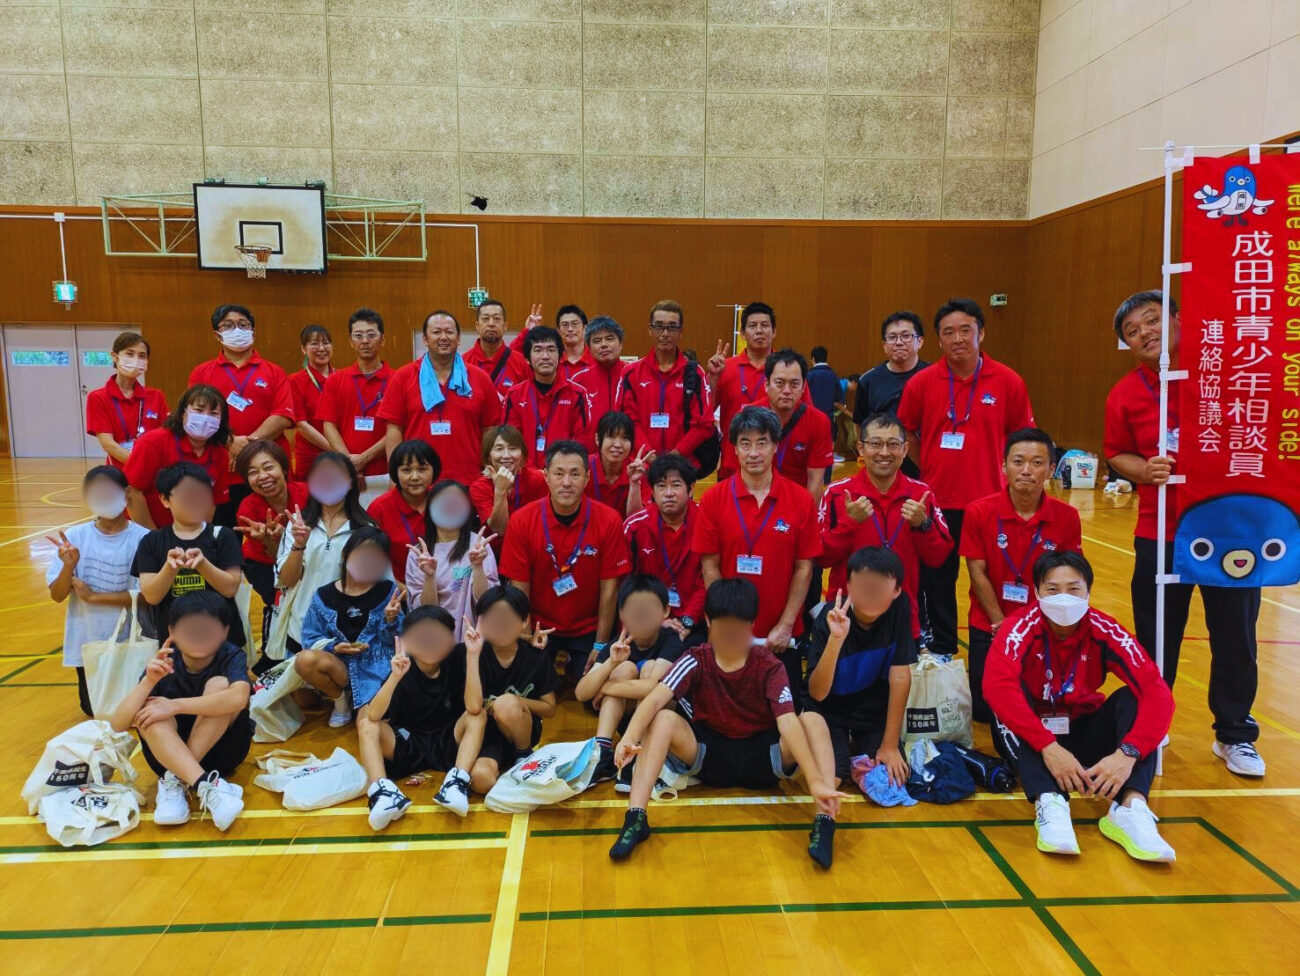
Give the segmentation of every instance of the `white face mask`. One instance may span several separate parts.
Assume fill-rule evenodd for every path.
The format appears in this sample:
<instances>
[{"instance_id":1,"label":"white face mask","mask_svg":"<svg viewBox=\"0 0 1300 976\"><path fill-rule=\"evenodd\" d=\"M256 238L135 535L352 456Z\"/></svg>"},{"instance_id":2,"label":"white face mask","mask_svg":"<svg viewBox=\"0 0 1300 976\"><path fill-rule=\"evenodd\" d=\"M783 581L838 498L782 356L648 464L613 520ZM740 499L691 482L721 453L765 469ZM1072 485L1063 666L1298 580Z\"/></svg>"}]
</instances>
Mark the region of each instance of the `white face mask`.
<instances>
[{"instance_id":1,"label":"white face mask","mask_svg":"<svg viewBox=\"0 0 1300 976\"><path fill-rule=\"evenodd\" d=\"M1043 613L1050 620L1060 626L1071 626L1081 620L1088 610L1089 604L1087 598L1065 593L1061 593L1039 598L1039 605Z\"/></svg>"},{"instance_id":2,"label":"white face mask","mask_svg":"<svg viewBox=\"0 0 1300 976\"><path fill-rule=\"evenodd\" d=\"M135 377L139 377L143 376L147 368L147 360L139 360L134 357L124 356L120 356L118 360L119 369L126 374Z\"/></svg>"},{"instance_id":3,"label":"white face mask","mask_svg":"<svg viewBox=\"0 0 1300 976\"><path fill-rule=\"evenodd\" d=\"M219 416L193 410L187 408L183 426L186 433L192 437L205 440L215 435L221 424L221 420Z\"/></svg>"},{"instance_id":4,"label":"white face mask","mask_svg":"<svg viewBox=\"0 0 1300 976\"><path fill-rule=\"evenodd\" d=\"M119 516L126 508L126 494L123 490L109 492L105 491L87 497L86 501L88 509L98 518L113 519Z\"/></svg>"},{"instance_id":5,"label":"white face mask","mask_svg":"<svg viewBox=\"0 0 1300 976\"><path fill-rule=\"evenodd\" d=\"M219 333L222 344L227 348L236 351L242 351L253 345L255 335L251 329L235 328L228 331Z\"/></svg>"}]
</instances>

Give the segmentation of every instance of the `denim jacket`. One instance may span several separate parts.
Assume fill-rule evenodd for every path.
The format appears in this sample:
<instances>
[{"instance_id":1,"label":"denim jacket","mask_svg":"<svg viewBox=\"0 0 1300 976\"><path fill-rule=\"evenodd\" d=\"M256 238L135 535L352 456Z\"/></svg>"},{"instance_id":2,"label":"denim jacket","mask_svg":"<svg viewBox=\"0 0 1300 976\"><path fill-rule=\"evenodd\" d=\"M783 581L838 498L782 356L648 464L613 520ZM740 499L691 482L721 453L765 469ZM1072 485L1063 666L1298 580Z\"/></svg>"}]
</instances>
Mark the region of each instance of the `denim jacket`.
<instances>
[{"instance_id":1,"label":"denim jacket","mask_svg":"<svg viewBox=\"0 0 1300 976\"><path fill-rule=\"evenodd\" d=\"M385 618L385 607L392 594L391 588L384 600L371 611L357 642L369 645L361 654L338 655L348 671L354 708L360 708L370 701L390 674L392 657L395 650L395 639L400 623L400 610L398 620L390 625ZM338 612L325 604L318 589L313 598L302 624L302 644L305 649L333 651L335 644L347 642L338 625Z\"/></svg>"}]
</instances>

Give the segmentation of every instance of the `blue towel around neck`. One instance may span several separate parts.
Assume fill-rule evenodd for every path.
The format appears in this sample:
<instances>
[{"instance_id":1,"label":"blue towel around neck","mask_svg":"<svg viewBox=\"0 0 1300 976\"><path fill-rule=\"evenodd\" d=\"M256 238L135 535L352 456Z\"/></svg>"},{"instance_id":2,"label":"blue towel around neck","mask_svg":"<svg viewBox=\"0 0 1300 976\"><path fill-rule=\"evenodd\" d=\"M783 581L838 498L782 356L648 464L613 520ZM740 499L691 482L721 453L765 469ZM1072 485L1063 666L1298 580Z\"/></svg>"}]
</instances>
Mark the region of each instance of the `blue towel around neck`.
<instances>
[{"instance_id":1,"label":"blue towel around neck","mask_svg":"<svg viewBox=\"0 0 1300 976\"><path fill-rule=\"evenodd\" d=\"M422 405L427 412L445 402L445 396L438 381L430 356L427 352L421 361L419 373L419 382ZM447 388L463 397L471 397L472 391L466 367L461 354L457 352L454 358Z\"/></svg>"}]
</instances>

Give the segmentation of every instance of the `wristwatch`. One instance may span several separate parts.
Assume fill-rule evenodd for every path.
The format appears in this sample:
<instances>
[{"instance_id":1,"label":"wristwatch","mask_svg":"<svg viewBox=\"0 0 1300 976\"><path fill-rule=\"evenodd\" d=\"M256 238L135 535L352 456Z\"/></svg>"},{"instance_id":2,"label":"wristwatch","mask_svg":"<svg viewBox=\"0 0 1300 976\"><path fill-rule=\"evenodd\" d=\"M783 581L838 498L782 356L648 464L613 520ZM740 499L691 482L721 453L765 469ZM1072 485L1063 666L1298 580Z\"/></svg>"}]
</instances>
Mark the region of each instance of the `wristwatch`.
<instances>
[{"instance_id":1,"label":"wristwatch","mask_svg":"<svg viewBox=\"0 0 1300 976\"><path fill-rule=\"evenodd\" d=\"M1130 758L1137 760L1141 758L1141 753L1139 749L1130 743L1124 742L1119 747L1119 751Z\"/></svg>"},{"instance_id":2,"label":"wristwatch","mask_svg":"<svg viewBox=\"0 0 1300 976\"><path fill-rule=\"evenodd\" d=\"M928 515L920 525L915 527L917 531L925 532L930 530L933 524L933 518Z\"/></svg>"},{"instance_id":3,"label":"wristwatch","mask_svg":"<svg viewBox=\"0 0 1300 976\"><path fill-rule=\"evenodd\" d=\"M687 616L683 616L679 618L681 622L688 630L693 628L695 623L694 618Z\"/></svg>"}]
</instances>

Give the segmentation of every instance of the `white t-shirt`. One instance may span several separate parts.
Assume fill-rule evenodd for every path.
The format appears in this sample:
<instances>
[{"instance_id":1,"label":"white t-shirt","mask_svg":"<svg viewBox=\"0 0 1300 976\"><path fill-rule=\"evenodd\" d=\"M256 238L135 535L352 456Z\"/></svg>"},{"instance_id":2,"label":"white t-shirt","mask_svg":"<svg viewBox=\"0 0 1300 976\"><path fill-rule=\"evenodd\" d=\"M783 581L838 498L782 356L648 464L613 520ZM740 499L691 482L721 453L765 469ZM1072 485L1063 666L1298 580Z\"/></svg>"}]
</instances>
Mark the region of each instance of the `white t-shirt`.
<instances>
[{"instance_id":1,"label":"white t-shirt","mask_svg":"<svg viewBox=\"0 0 1300 976\"><path fill-rule=\"evenodd\" d=\"M93 521L72 526L64 533L81 554L73 575L84 581L91 590L98 593L110 593L138 590L140 584L130 571L140 540L149 532L136 522L128 522L123 530L114 534L106 534ZM70 667L82 667L82 645L88 642L109 639L122 608L87 605L71 591L67 599L63 648L63 664ZM56 554L47 568L46 579L47 587L60 575L63 565ZM118 637L123 640L129 633L129 620Z\"/></svg>"},{"instance_id":2,"label":"white t-shirt","mask_svg":"<svg viewBox=\"0 0 1300 976\"><path fill-rule=\"evenodd\" d=\"M438 596L436 603L450 613L455 623L455 635L457 642L463 639L464 615L476 621L473 611L472 567L466 554L455 564L449 559L454 542L437 542L432 550L437 562L435 580ZM415 552L408 553L406 581L408 591L408 605L412 608L418 607L426 581L419 567ZM489 547L482 569L491 585L499 583L498 571L494 555Z\"/></svg>"}]
</instances>

